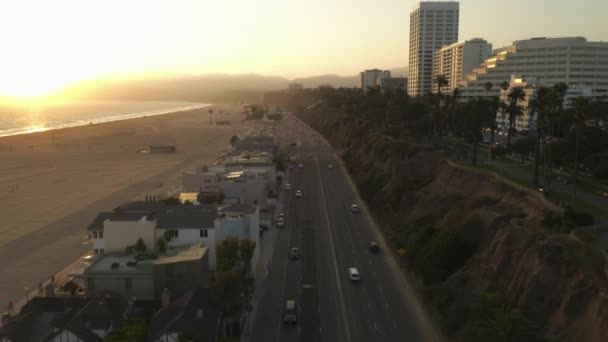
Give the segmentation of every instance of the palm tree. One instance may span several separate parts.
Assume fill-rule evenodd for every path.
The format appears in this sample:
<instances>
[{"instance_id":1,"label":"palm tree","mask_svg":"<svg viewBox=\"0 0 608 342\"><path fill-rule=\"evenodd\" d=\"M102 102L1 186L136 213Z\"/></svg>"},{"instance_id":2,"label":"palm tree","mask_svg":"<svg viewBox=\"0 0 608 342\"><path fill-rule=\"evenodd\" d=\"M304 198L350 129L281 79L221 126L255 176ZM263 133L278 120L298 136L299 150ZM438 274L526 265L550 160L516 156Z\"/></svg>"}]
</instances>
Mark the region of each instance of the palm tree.
<instances>
[{"instance_id":1,"label":"palm tree","mask_svg":"<svg viewBox=\"0 0 608 342\"><path fill-rule=\"evenodd\" d=\"M441 96L442 90L442 88L448 85L449 83L446 77L445 76L440 74L436 76L433 82L438 86L437 95Z\"/></svg>"},{"instance_id":2,"label":"palm tree","mask_svg":"<svg viewBox=\"0 0 608 342\"><path fill-rule=\"evenodd\" d=\"M507 95L508 105L507 110L509 117L509 128L507 134L507 149L510 150L511 146L511 134L514 129L516 117L523 114L523 108L517 104L519 101L523 101L526 97L526 94L522 86L516 86L518 87L513 87Z\"/></svg>"},{"instance_id":3,"label":"palm tree","mask_svg":"<svg viewBox=\"0 0 608 342\"><path fill-rule=\"evenodd\" d=\"M575 159L573 175L573 188L574 196L576 196L576 187L578 174L580 153L580 147L581 131L585 124L585 120L589 107L590 102L588 98L580 96L573 100L575 127L576 131L575 150Z\"/></svg>"},{"instance_id":4,"label":"palm tree","mask_svg":"<svg viewBox=\"0 0 608 342\"><path fill-rule=\"evenodd\" d=\"M442 88L448 85L448 79L443 75L437 75L433 81L437 85L438 89L436 95L437 100L436 101L436 105L433 124L434 126L433 131L436 130L440 133L440 130L439 130L441 118L444 116L441 108L442 96ZM429 140L432 139L432 131Z\"/></svg>"}]
</instances>

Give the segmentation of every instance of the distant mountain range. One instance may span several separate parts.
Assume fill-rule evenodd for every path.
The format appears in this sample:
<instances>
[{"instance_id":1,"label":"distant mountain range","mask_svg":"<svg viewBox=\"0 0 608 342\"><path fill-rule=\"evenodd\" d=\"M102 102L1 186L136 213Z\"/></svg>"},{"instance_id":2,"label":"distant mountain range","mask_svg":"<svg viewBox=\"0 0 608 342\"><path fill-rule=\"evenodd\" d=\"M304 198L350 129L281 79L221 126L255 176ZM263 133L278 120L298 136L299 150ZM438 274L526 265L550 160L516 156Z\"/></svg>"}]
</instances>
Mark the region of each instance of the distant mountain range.
<instances>
[{"instance_id":1,"label":"distant mountain range","mask_svg":"<svg viewBox=\"0 0 608 342\"><path fill-rule=\"evenodd\" d=\"M65 93L76 94L77 98L95 100L164 100L187 101L210 101L224 93L247 92L261 92L286 89L289 83L295 82L302 83L305 88L315 88L321 85L330 85L334 87L357 87L359 83L359 76L323 75L290 80L282 77L268 77L256 74L221 74L217 73L194 76L180 76L111 81L96 81L82 82L64 90ZM406 67L390 69L393 76L403 76L408 72Z\"/></svg>"}]
</instances>

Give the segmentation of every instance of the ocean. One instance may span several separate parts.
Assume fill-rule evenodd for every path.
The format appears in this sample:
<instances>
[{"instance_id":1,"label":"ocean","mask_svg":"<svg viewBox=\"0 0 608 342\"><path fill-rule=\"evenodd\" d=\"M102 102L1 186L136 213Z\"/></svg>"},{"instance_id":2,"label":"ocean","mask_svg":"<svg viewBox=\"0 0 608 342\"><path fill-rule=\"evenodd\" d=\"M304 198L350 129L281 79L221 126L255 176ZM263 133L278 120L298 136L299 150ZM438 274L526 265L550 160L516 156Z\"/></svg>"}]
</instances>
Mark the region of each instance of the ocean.
<instances>
[{"instance_id":1,"label":"ocean","mask_svg":"<svg viewBox=\"0 0 608 342\"><path fill-rule=\"evenodd\" d=\"M59 103L40 105L16 105L0 104L0 137L44 131L55 129L128 119L146 116L151 116L206 107L211 105L204 103L182 102L127 101L77 101L79 102Z\"/></svg>"}]
</instances>

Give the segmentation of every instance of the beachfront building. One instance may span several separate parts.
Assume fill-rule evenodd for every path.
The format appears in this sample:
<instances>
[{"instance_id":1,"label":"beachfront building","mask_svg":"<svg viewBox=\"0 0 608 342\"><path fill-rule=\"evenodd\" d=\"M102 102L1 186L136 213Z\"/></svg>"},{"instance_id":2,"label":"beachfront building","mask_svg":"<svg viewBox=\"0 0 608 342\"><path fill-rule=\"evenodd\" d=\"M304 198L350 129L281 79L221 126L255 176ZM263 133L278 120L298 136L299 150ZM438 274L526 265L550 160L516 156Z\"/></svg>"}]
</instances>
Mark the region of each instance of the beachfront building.
<instances>
[{"instance_id":1,"label":"beachfront building","mask_svg":"<svg viewBox=\"0 0 608 342\"><path fill-rule=\"evenodd\" d=\"M101 295L88 298L77 296L45 297L35 297L30 299L21 309L19 313L13 314L3 314L0 330L0 342L56 341L60 342L65 341L103 341L106 336L118 329L130 319L142 319L144 315L133 309L133 303L129 297L121 296L116 293L106 292Z\"/></svg>"},{"instance_id":2,"label":"beachfront building","mask_svg":"<svg viewBox=\"0 0 608 342\"><path fill-rule=\"evenodd\" d=\"M365 92L369 88L380 87L382 79L391 78L390 71L386 70L372 69L371 70L367 70L360 72L360 88Z\"/></svg>"},{"instance_id":3,"label":"beachfront building","mask_svg":"<svg viewBox=\"0 0 608 342\"><path fill-rule=\"evenodd\" d=\"M442 92L449 94L453 92L466 77L470 73L492 54L492 45L479 37L471 40L462 41L445 46L435 52L433 60L433 79L440 75L444 76L447 81L447 86L442 87ZM433 83L432 93L437 93L439 89L437 84Z\"/></svg>"},{"instance_id":4,"label":"beachfront building","mask_svg":"<svg viewBox=\"0 0 608 342\"><path fill-rule=\"evenodd\" d=\"M560 82L566 83L573 95L579 89L591 89L579 92L591 92L591 98L601 98L608 95L608 42L590 42L582 37L566 37L564 38L537 38L515 41L512 45L494 50L492 56L488 58L471 73L466 78L461 84L462 99L465 100L481 96L499 96L501 92L500 83L505 82L510 82L512 75L522 75L527 78L535 77L538 84L548 87ZM493 86L488 92L483 85L490 82Z\"/></svg>"},{"instance_id":5,"label":"beachfront building","mask_svg":"<svg viewBox=\"0 0 608 342\"><path fill-rule=\"evenodd\" d=\"M408 89L408 94L413 97L426 95L432 92L433 61L434 53L443 46L451 44L458 41L459 19L459 2L454 2L423 1L414 6L410 14L409 60Z\"/></svg>"},{"instance_id":6,"label":"beachfront building","mask_svg":"<svg viewBox=\"0 0 608 342\"><path fill-rule=\"evenodd\" d=\"M260 246L260 236L259 232L260 220L259 209L255 206L243 204L231 204L218 209L218 217L216 221L217 239L219 241L223 240L230 236L234 236L243 239L248 239L255 242L256 246ZM254 270L259 258L260 252L260 248L255 248L251 262L250 269Z\"/></svg>"},{"instance_id":7,"label":"beachfront building","mask_svg":"<svg viewBox=\"0 0 608 342\"><path fill-rule=\"evenodd\" d=\"M162 253L154 254L116 253L110 253L99 257L95 262L85 269L80 277L84 280L86 295L92 297L101 295L108 292L117 293L129 298L134 298L138 300L159 300L163 291L168 288L173 295L181 295L193 289L209 287L209 279L208 248L201 244L182 248L170 249Z\"/></svg>"},{"instance_id":8,"label":"beachfront building","mask_svg":"<svg viewBox=\"0 0 608 342\"><path fill-rule=\"evenodd\" d=\"M407 90L407 81L408 79L404 77L389 77L387 78L382 78L380 81L380 85L382 89L383 92L392 92L401 91L406 92Z\"/></svg>"},{"instance_id":9,"label":"beachfront building","mask_svg":"<svg viewBox=\"0 0 608 342\"><path fill-rule=\"evenodd\" d=\"M242 203L238 204L192 205L164 205L159 202L132 202L121 206L113 211L100 213L88 227L96 254L111 254L122 253L133 248L140 237L146 247L146 253L157 253L162 252L158 240L163 240L166 247L170 249L202 244L209 249L209 268L214 271L217 263L216 256L216 245L231 235L259 242L259 211L257 206ZM241 211L234 214L229 225L225 224L224 220L230 211L226 208L238 209ZM239 199L234 199L233 203L239 203Z\"/></svg>"}]
</instances>

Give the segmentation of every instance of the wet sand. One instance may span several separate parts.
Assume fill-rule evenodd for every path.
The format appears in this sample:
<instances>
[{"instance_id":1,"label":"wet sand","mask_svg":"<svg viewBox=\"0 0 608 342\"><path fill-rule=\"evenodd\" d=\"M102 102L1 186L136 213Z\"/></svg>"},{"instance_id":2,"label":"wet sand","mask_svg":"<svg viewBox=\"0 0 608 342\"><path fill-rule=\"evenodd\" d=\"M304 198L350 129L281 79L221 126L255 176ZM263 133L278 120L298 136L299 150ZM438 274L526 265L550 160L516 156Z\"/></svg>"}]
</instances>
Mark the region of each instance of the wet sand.
<instances>
[{"instance_id":1,"label":"wet sand","mask_svg":"<svg viewBox=\"0 0 608 342\"><path fill-rule=\"evenodd\" d=\"M112 209L124 201L142 199L147 195L160 195L179 189L181 172L195 165L213 161L226 152L231 136L248 132L256 124L250 121L241 121L240 108L227 106L216 106L184 112L8 137L0 138L0 269L0 311L4 311L9 300L16 300L24 296L24 287L35 288L37 284L64 268L90 248L86 241L86 228L98 212ZM136 153L152 144L177 145L177 153L157 154ZM230 120L232 125L210 125L208 109L214 109L213 120ZM220 110L231 115L219 114Z\"/></svg>"}]
</instances>

